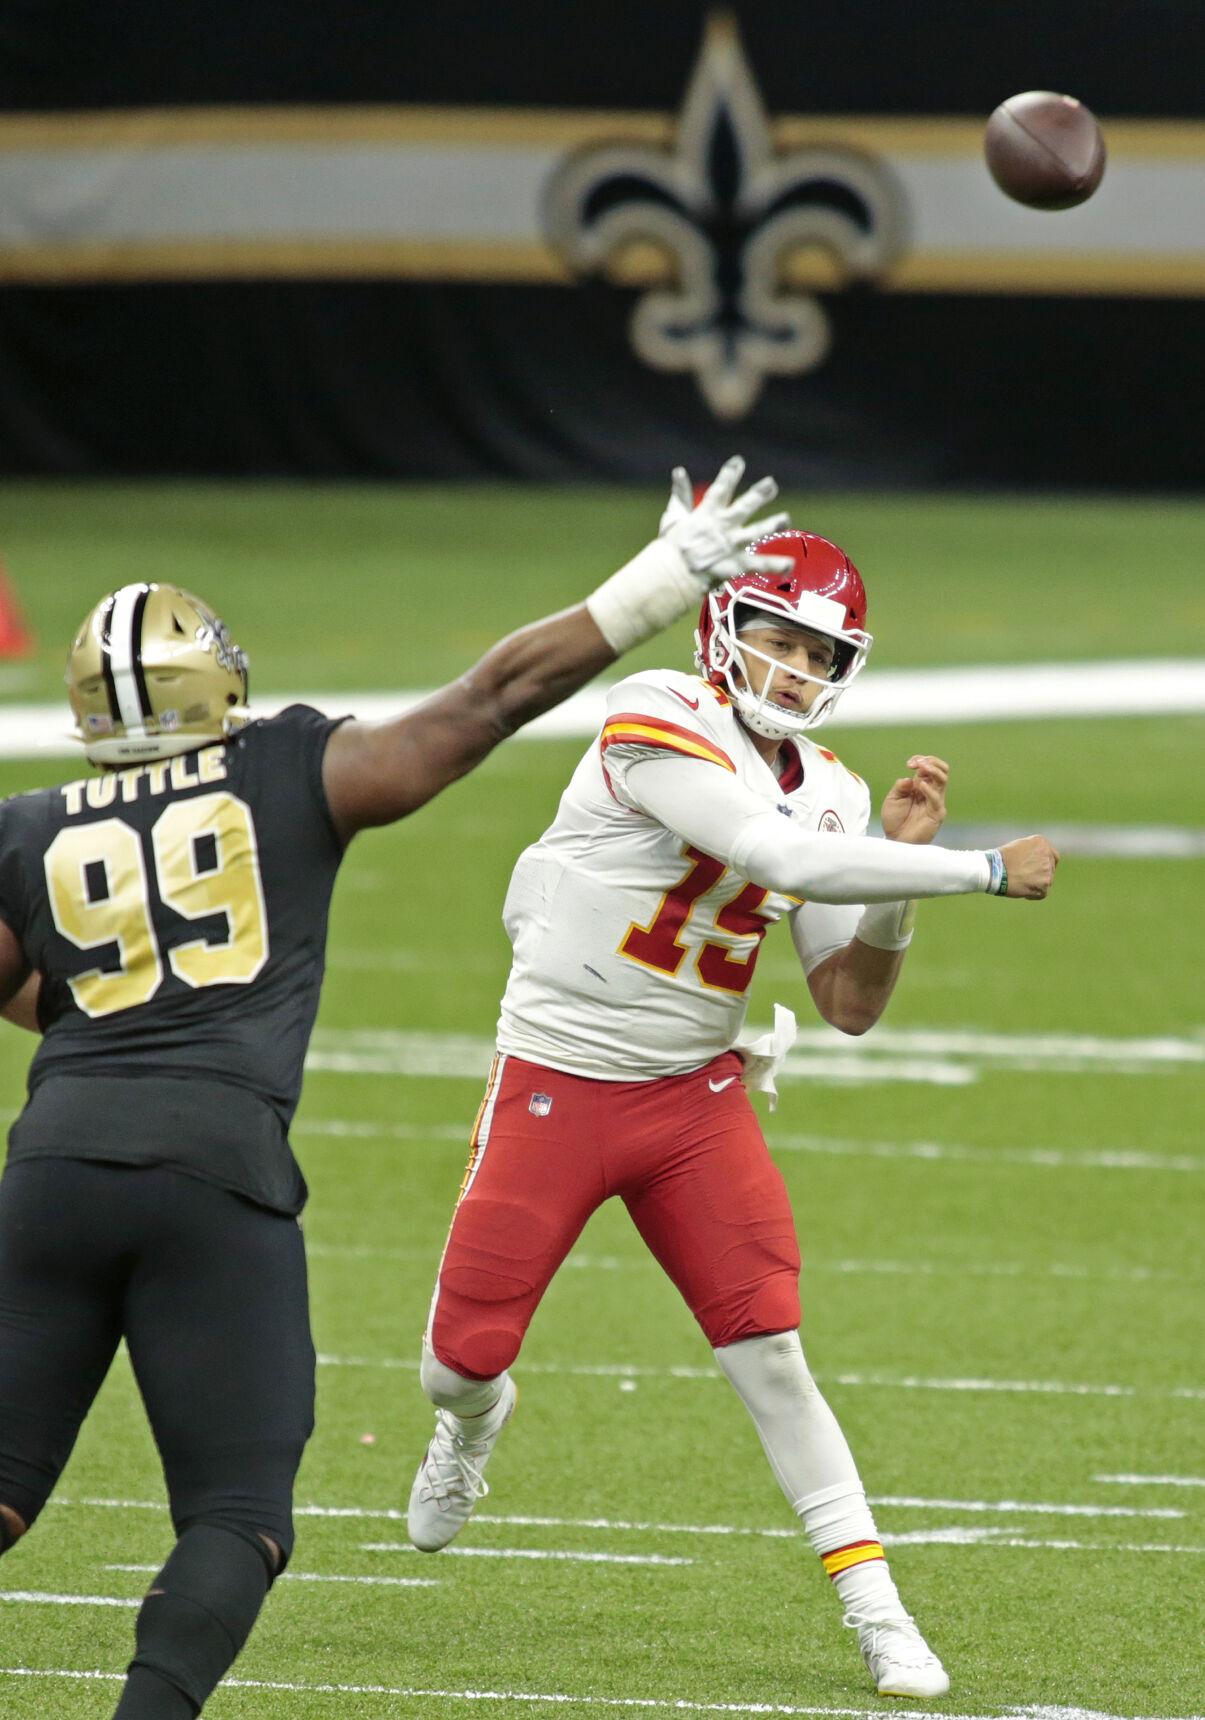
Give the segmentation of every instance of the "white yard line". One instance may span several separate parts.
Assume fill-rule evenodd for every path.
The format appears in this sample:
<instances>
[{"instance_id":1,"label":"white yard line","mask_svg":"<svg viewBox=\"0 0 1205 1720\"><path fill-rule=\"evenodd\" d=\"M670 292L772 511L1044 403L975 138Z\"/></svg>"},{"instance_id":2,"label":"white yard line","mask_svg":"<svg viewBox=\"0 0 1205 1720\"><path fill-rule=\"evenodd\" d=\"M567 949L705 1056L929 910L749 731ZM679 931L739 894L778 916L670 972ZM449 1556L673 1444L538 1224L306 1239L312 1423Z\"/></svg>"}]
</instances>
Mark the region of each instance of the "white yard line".
<instances>
[{"instance_id":1,"label":"white yard line","mask_svg":"<svg viewBox=\"0 0 1205 1720\"><path fill-rule=\"evenodd\" d=\"M914 1510L954 1510L980 1514L1040 1514L1083 1517L1149 1517L1161 1519L1183 1519L1188 1513L1175 1508L1136 1508L1070 1503L966 1500L887 1495L868 1497L872 1506ZM701 1525L600 1518L587 1519L474 1512L473 1522L504 1526L531 1526L576 1528L620 1532L648 1532L678 1534L795 1537L800 1531L795 1528L748 1528L731 1525Z\"/></svg>"},{"instance_id":2,"label":"white yard line","mask_svg":"<svg viewBox=\"0 0 1205 1720\"><path fill-rule=\"evenodd\" d=\"M624 1533L648 1533L730 1537L796 1539L802 1531L796 1526L753 1526L726 1524L696 1524L659 1521L475 1512L473 1522L492 1526L558 1528ZM977 1514L1029 1514L1113 1518L1184 1519L1187 1513L1179 1508L1136 1508L1074 1503L964 1500L891 1495L870 1496L869 1503L876 1507L906 1510L953 1510ZM311 1503L294 1506L297 1517L405 1522L404 1507L323 1506ZM50 1503L62 1507L166 1511L166 1504L157 1501L93 1498L77 1499L53 1497ZM320 1580L415 1582L423 1579L356 1579L328 1578L289 1571L284 1576ZM112 1565L106 1569L152 1573L160 1567L148 1564Z\"/></svg>"},{"instance_id":3,"label":"white yard line","mask_svg":"<svg viewBox=\"0 0 1205 1720\"><path fill-rule=\"evenodd\" d=\"M1113 1543L1058 1539L1040 1539L1014 1535L996 1529L978 1529L958 1526L942 1529L922 1530L900 1534L882 1534L880 1538L884 1546L918 1545L943 1545L985 1547L989 1549L1009 1549L1067 1551L1104 1554L1113 1553L1171 1554L1205 1557L1205 1543L1190 1545L1155 1543Z\"/></svg>"},{"instance_id":4,"label":"white yard line","mask_svg":"<svg viewBox=\"0 0 1205 1720\"><path fill-rule=\"evenodd\" d=\"M985 665L866 671L844 695L832 733L850 728L969 722L1028 721L1062 717L1123 717L1182 714L1205 711L1205 659L1155 659L1010 665ZM49 702L6 702L0 709L0 757L77 757L80 746L70 736L70 717L64 700ZM430 696L427 690L273 693L255 698L254 715L268 717L292 703L308 704L335 716L350 713L368 721L400 714ZM590 739L600 731L606 714L607 684L597 681L517 732L522 739Z\"/></svg>"},{"instance_id":5,"label":"white yard line","mask_svg":"<svg viewBox=\"0 0 1205 1720\"><path fill-rule=\"evenodd\" d=\"M1043 821L1042 831L1065 858L1070 856L1115 858L1128 860L1189 859L1205 857L1205 829L1166 825L1121 825ZM954 848L992 848L1031 833L1030 829L1019 825L996 823L970 824L951 823L942 827L941 845Z\"/></svg>"},{"instance_id":6,"label":"white yard line","mask_svg":"<svg viewBox=\"0 0 1205 1720\"><path fill-rule=\"evenodd\" d=\"M347 1584L367 1586L405 1587L410 1588L439 1586L439 1579L365 1575L325 1574L287 1569L275 1580L280 1581L295 1581L329 1584ZM159 1564L114 1563L104 1565L106 1570L120 1572L154 1574L162 1568Z\"/></svg>"},{"instance_id":7,"label":"white yard line","mask_svg":"<svg viewBox=\"0 0 1205 1720\"><path fill-rule=\"evenodd\" d=\"M1205 1401L1205 1387L1155 1387L1113 1384L1097 1384L1050 1381L1012 1381L975 1378L943 1378L851 1372L819 1377L840 1385L964 1392L1029 1393L1094 1397L1127 1398L1153 1397Z\"/></svg>"},{"instance_id":8,"label":"white yard line","mask_svg":"<svg viewBox=\"0 0 1205 1720\"><path fill-rule=\"evenodd\" d=\"M312 1119L302 1116L292 1126L292 1133L351 1139L398 1139L408 1141L419 1139L437 1139L443 1141L454 1141L464 1147L467 1154L473 1124L471 1118L462 1123L421 1125L384 1123L359 1119Z\"/></svg>"},{"instance_id":9,"label":"white yard line","mask_svg":"<svg viewBox=\"0 0 1205 1720\"><path fill-rule=\"evenodd\" d=\"M767 1132L767 1137L771 1150L862 1158L1019 1165L1048 1169L1165 1171L1191 1174L1205 1171L1205 1154L1154 1154L1136 1150L1069 1150L1041 1147L1019 1148L976 1147L925 1141L915 1142L869 1141Z\"/></svg>"},{"instance_id":10,"label":"white yard line","mask_svg":"<svg viewBox=\"0 0 1205 1720\"><path fill-rule=\"evenodd\" d=\"M695 1525L633 1520L596 1518L569 1518L514 1514L495 1514L474 1512L474 1522L498 1526L571 1528L621 1533L654 1533L789 1539L797 1539L801 1532L799 1527L763 1527L710 1524Z\"/></svg>"},{"instance_id":11,"label":"white yard line","mask_svg":"<svg viewBox=\"0 0 1205 1720\"><path fill-rule=\"evenodd\" d=\"M935 1085L945 1087L972 1085L980 1076L976 1067L930 1056L911 1058L883 1056L879 1047L855 1049L847 1044L829 1053L791 1052L777 1074L777 1081L809 1080L817 1082L858 1085L886 1082ZM1126 1073L1147 1073L1134 1068Z\"/></svg>"},{"instance_id":12,"label":"white yard line","mask_svg":"<svg viewBox=\"0 0 1205 1720\"><path fill-rule=\"evenodd\" d=\"M107 1596L77 1595L17 1590L8 1591L0 1589L0 1601L11 1603L109 1607L133 1609L141 1607L142 1597L129 1599Z\"/></svg>"},{"instance_id":13,"label":"white yard line","mask_svg":"<svg viewBox=\"0 0 1205 1720\"><path fill-rule=\"evenodd\" d=\"M584 1519L515 1515L495 1515L475 1512L473 1522L494 1525L589 1528L636 1532L653 1532L796 1539L800 1532L797 1527L746 1527L731 1525L689 1525L602 1519ZM294 1517L405 1522L407 1515L405 1508L394 1507L324 1506L312 1504L294 1505ZM166 1501L90 1498L73 1499L54 1496L48 1504L66 1508L101 1508L105 1509L167 1511ZM114 1566L106 1568L152 1571L160 1567L147 1566ZM391 1581L412 1581L408 1579L387 1579Z\"/></svg>"},{"instance_id":14,"label":"white yard line","mask_svg":"<svg viewBox=\"0 0 1205 1720\"><path fill-rule=\"evenodd\" d=\"M612 1697L513 1690L465 1690L365 1684L225 1679L222 1688L337 1695L350 1694L467 1702L505 1702L523 1705L586 1706L727 1714L810 1716L828 1720L881 1720L885 1708L703 1701L681 1698ZM989 1713L954 1713L909 1707L909 1720L1157 1720L1149 1716L1121 1716L1069 1706L1008 1704ZM0 1667L0 1676L118 1682L125 1674L98 1670L34 1669L23 1667ZM1180 1720L1205 1720L1205 1716L1195 1715Z\"/></svg>"},{"instance_id":15,"label":"white yard line","mask_svg":"<svg viewBox=\"0 0 1205 1720\"><path fill-rule=\"evenodd\" d=\"M351 1259L355 1260L370 1259L397 1261L413 1261L433 1258L432 1249L416 1247L406 1248L378 1248L365 1245L346 1245L317 1243L307 1239L306 1252L310 1259L318 1258Z\"/></svg>"},{"instance_id":16,"label":"white yard line","mask_svg":"<svg viewBox=\"0 0 1205 1720\"><path fill-rule=\"evenodd\" d=\"M1046 1032L1015 1034L979 1029L918 1028L902 1029L876 1028L874 1038L879 1047L897 1052L939 1055L963 1055L1015 1068L1018 1064L1046 1066L1068 1065L1109 1067L1115 1063L1127 1061L1155 1066L1205 1065L1205 1037L1187 1038L1172 1035L1118 1037L1085 1033ZM836 1048L848 1044L847 1038L831 1027L817 1026L800 1029L795 1046Z\"/></svg>"},{"instance_id":17,"label":"white yard line","mask_svg":"<svg viewBox=\"0 0 1205 1720\"><path fill-rule=\"evenodd\" d=\"M956 1262L851 1260L825 1261L805 1259L804 1270L825 1274L838 1273L856 1276L980 1276L1018 1278L1051 1277L1079 1281L1141 1283L1151 1282L1172 1283L1181 1281L1181 1275L1145 1267L1116 1267L1095 1271L1089 1268L1058 1263L1038 1264L1011 1262ZM565 1264L573 1263L572 1255Z\"/></svg>"},{"instance_id":18,"label":"white yard line","mask_svg":"<svg viewBox=\"0 0 1205 1720\"><path fill-rule=\"evenodd\" d=\"M1169 1475L1115 1474L1103 1474L1092 1477L1096 1482L1130 1485L1157 1485L1190 1488L1205 1487L1205 1477L1189 1477Z\"/></svg>"},{"instance_id":19,"label":"white yard line","mask_svg":"<svg viewBox=\"0 0 1205 1720\"><path fill-rule=\"evenodd\" d=\"M1107 1267L1100 1270L1063 1263L1044 1264L1024 1262L824 1259L806 1258L802 1264L805 1271L821 1275L943 1277L985 1276L1015 1279L1045 1277L1082 1282L1117 1282L1130 1284L1198 1282L1197 1277L1145 1267ZM307 1239L307 1254L311 1259L413 1261L430 1259L433 1251L426 1247L397 1248L322 1243ZM644 1269L660 1271L651 1254L607 1255L573 1252L562 1262L562 1269L632 1273Z\"/></svg>"},{"instance_id":20,"label":"white yard line","mask_svg":"<svg viewBox=\"0 0 1205 1720\"><path fill-rule=\"evenodd\" d=\"M653 1554L643 1555L577 1551L560 1549L492 1548L473 1546L450 1546L443 1549L444 1555L490 1559L518 1559L534 1561L563 1561L579 1563L663 1567L693 1565L693 1558ZM367 1552L414 1554L419 1550L408 1542L380 1542L362 1544L360 1550Z\"/></svg>"},{"instance_id":21,"label":"white yard line","mask_svg":"<svg viewBox=\"0 0 1205 1720\"><path fill-rule=\"evenodd\" d=\"M852 1040L827 1026L803 1027L779 1074L779 1080L924 1082L939 1085L967 1085L988 1071L1011 1069L1050 1074L1100 1074L1132 1077L1205 1070L1205 1038L1162 1035L1143 1038L1052 1032L1014 1035L968 1029L876 1029L864 1039ZM311 1073L410 1077L484 1079L494 1056L494 1042L485 1036L387 1029L319 1029L315 1032L305 1065ZM1123 1167L1159 1168L1153 1157L1124 1150L1100 1156ZM1205 1167L1205 1157L1176 1159L1173 1168ZM371 1125L347 1128L346 1133L371 1138ZM405 1124L396 1128L397 1138L412 1139L417 1136Z\"/></svg>"},{"instance_id":22,"label":"white yard line","mask_svg":"<svg viewBox=\"0 0 1205 1720\"><path fill-rule=\"evenodd\" d=\"M875 1505L898 1508L932 1510L956 1510L974 1513L1005 1514L1041 1514L1093 1518L1126 1516L1164 1518L1183 1518L1187 1513L1175 1508L1133 1508L1104 1505L1069 1503L1029 1502L1011 1500L981 1501L889 1495L876 1497L870 1501Z\"/></svg>"},{"instance_id":23,"label":"white yard line","mask_svg":"<svg viewBox=\"0 0 1205 1720\"><path fill-rule=\"evenodd\" d=\"M1121 1062L1156 1068L1205 1067L1205 1036L1158 1035L1145 1037L1056 1032L1014 1034L968 1028L875 1028L869 1043L888 1053L927 1056L964 1056L1007 1067L1071 1065L1105 1070ZM495 1051L494 1039L484 1035L437 1033L376 1027L360 1029L318 1028L312 1042L332 1065L342 1056L356 1062L362 1059L393 1073L476 1074L483 1062L487 1073ZM800 1028L795 1044L797 1050L825 1053L858 1049L834 1028L816 1026Z\"/></svg>"},{"instance_id":24,"label":"white yard line","mask_svg":"<svg viewBox=\"0 0 1205 1720\"><path fill-rule=\"evenodd\" d=\"M974 1377L958 1378L855 1372L815 1375L819 1382L850 1387L869 1387L891 1389L1083 1396L1088 1397L1205 1400L1205 1387L1139 1386L1129 1384L1010 1380ZM658 1367L613 1363L587 1364L523 1363L523 1370L532 1374L625 1379L668 1378L683 1380L719 1380L724 1377L717 1368L697 1365ZM410 1371L418 1370L418 1358L375 1358L318 1353L318 1366Z\"/></svg>"}]
</instances>

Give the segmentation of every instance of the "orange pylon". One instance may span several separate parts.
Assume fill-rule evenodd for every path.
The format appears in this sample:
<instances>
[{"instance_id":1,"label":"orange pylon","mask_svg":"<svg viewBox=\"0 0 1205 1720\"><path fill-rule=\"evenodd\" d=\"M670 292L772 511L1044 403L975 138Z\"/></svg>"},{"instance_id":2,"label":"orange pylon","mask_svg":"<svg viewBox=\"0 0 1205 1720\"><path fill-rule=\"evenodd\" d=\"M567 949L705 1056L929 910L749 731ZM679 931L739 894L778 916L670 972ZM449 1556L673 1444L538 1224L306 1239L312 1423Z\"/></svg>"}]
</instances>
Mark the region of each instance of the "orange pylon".
<instances>
[{"instance_id":1,"label":"orange pylon","mask_svg":"<svg viewBox=\"0 0 1205 1720\"><path fill-rule=\"evenodd\" d=\"M0 658L14 658L27 656L34 650L36 642L25 623L14 591L0 562Z\"/></svg>"}]
</instances>

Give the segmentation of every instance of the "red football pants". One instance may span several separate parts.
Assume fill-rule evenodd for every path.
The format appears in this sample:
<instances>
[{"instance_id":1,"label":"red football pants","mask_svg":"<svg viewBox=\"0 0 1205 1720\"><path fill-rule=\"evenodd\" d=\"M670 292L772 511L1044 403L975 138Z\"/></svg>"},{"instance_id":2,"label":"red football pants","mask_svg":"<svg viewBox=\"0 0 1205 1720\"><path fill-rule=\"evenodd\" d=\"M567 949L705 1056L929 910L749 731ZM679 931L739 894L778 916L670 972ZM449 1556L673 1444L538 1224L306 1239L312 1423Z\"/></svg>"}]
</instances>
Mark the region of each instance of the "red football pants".
<instances>
[{"instance_id":1,"label":"red football pants","mask_svg":"<svg viewBox=\"0 0 1205 1720\"><path fill-rule=\"evenodd\" d=\"M642 1238L679 1290L714 1348L799 1326L799 1247L785 1186L772 1160L741 1079L741 1061L730 1052L690 1074L645 1082L617 1083L574 1076L507 1056L497 1057L473 1135L472 1151L437 1281L429 1336L437 1359L465 1377L491 1378L513 1362L540 1298L590 1216L610 1196L621 1196Z\"/></svg>"}]
</instances>

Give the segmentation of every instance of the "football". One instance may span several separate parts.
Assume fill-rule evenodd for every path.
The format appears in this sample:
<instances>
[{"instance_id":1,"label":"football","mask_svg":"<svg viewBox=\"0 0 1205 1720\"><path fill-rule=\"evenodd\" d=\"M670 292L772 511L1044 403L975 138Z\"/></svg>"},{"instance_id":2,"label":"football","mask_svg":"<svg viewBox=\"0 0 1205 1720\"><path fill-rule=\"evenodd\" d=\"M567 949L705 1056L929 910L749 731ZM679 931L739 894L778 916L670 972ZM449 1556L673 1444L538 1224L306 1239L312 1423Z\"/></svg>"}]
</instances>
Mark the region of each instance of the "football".
<instances>
[{"instance_id":1,"label":"football","mask_svg":"<svg viewBox=\"0 0 1205 1720\"><path fill-rule=\"evenodd\" d=\"M994 110L987 124L984 146L987 165L995 182L1009 197L1031 208L1050 211L1065 210L1086 201L1100 184L1106 161L1106 149L1100 127L1092 112L1074 97L1046 91L1030 91L1010 97Z\"/></svg>"}]
</instances>

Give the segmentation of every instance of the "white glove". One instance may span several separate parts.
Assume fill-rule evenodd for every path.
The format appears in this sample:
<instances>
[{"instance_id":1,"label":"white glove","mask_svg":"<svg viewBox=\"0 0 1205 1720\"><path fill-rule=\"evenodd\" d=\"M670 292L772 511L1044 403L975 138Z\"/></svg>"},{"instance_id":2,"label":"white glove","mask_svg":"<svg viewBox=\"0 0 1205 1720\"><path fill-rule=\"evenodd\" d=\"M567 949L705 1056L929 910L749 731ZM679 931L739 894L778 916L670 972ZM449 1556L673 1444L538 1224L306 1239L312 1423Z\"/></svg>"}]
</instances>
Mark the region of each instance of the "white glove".
<instances>
[{"instance_id":1,"label":"white glove","mask_svg":"<svg viewBox=\"0 0 1205 1720\"><path fill-rule=\"evenodd\" d=\"M694 507L693 489L686 468L677 465L671 472L671 495L659 523L659 536L666 537L671 527L690 514Z\"/></svg>"},{"instance_id":2,"label":"white glove","mask_svg":"<svg viewBox=\"0 0 1205 1720\"><path fill-rule=\"evenodd\" d=\"M786 512L750 524L750 516L778 493L774 479L766 477L734 500L733 495L744 471L744 460L739 455L727 461L696 507L686 469L674 468L670 499L661 519L659 536L586 598L586 605L600 631L617 655L639 644L699 604L713 587L738 574L749 572L789 572L793 564L788 558L753 554L745 547L790 525Z\"/></svg>"},{"instance_id":3,"label":"white glove","mask_svg":"<svg viewBox=\"0 0 1205 1720\"><path fill-rule=\"evenodd\" d=\"M703 590L747 572L790 573L793 565L789 558L754 554L744 547L790 526L789 516L784 512L750 523L752 515L779 493L774 478L766 477L732 500L745 469L745 460L739 455L728 459L713 482L695 506L690 478L683 467L673 469L670 498L660 522L659 536L676 545L691 573L701 580Z\"/></svg>"}]
</instances>

